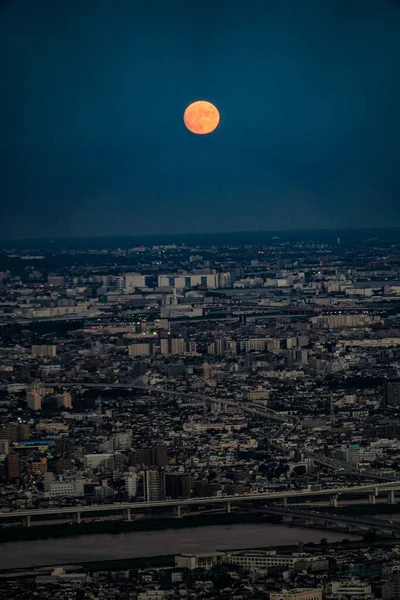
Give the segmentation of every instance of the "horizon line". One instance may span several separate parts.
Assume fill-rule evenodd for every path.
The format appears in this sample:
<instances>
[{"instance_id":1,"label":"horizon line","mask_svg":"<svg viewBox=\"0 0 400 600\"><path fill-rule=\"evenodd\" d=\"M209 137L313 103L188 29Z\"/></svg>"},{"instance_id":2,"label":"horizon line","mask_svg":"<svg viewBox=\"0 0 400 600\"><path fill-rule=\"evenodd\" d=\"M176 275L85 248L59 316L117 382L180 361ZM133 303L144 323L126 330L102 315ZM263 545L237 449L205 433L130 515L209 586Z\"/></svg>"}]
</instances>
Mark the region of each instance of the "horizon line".
<instances>
[{"instance_id":1,"label":"horizon line","mask_svg":"<svg viewBox=\"0 0 400 600\"><path fill-rule=\"evenodd\" d=\"M256 230L206 232L154 233L113 234L79 235L74 235L62 237L56 236L30 237L18 237L0 238L0 243L7 242L47 242L79 240L117 239L138 238L149 238L166 237L170 238L195 237L202 237L240 235L240 236L249 235L277 234L328 233L350 232L359 233L366 232L391 231L400 230L400 225L393 226L363 227L333 228L292 229L276 229L266 230L262 229Z\"/></svg>"}]
</instances>

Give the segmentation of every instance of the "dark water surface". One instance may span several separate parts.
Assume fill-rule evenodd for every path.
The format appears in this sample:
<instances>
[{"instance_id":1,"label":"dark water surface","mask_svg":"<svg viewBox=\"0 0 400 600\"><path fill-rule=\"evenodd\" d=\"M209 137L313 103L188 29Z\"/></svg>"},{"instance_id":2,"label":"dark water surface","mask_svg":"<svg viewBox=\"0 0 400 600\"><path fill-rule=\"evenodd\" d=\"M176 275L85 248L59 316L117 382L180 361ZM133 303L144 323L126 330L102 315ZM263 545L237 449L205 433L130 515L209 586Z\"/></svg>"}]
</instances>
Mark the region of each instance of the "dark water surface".
<instances>
[{"instance_id":1,"label":"dark water surface","mask_svg":"<svg viewBox=\"0 0 400 600\"><path fill-rule=\"evenodd\" d=\"M343 533L267 524L237 524L224 526L210 526L158 531L134 531L117 535L103 534L43 540L1 543L0 548L0 561L1 569L28 567L32 565L53 565L87 561L97 561L111 559L177 554L184 552L204 552L227 549L233 549L292 544L300 542L319 542L323 537L330 541L338 541L344 539L360 539L360 536Z\"/></svg>"}]
</instances>

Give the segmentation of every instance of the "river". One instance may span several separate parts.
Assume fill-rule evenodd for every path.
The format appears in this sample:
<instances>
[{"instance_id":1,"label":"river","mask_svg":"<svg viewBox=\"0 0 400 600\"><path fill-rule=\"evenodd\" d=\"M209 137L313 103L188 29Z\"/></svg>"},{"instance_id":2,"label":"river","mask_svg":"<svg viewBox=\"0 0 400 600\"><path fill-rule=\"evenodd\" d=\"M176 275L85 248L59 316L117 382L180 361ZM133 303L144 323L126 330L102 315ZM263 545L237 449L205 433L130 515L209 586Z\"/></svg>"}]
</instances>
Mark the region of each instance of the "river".
<instances>
[{"instance_id":1,"label":"river","mask_svg":"<svg viewBox=\"0 0 400 600\"><path fill-rule=\"evenodd\" d=\"M337 532L299 528L282 525L264 524L237 524L222 526L208 526L193 528L172 529L159 531L134 531L117 535L109 534L85 535L74 537L18 542L8 542L0 544L0 561L1 569L29 567L33 564L40 566L139 557L177 554L185 552L205 552L226 549L253 548L267 546L295 544L301 542L318 542L324 537L329 541L338 541L344 539L360 539L360 536Z\"/></svg>"}]
</instances>

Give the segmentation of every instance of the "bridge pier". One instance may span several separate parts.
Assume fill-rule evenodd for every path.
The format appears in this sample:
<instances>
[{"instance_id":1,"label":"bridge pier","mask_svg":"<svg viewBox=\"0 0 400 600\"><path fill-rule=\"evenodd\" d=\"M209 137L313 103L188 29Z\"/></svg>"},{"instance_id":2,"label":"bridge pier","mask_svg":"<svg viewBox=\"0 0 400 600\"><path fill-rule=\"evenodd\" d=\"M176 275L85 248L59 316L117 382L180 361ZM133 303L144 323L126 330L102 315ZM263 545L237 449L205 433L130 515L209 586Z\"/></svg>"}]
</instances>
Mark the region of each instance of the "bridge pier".
<instances>
[{"instance_id":1,"label":"bridge pier","mask_svg":"<svg viewBox=\"0 0 400 600\"><path fill-rule=\"evenodd\" d=\"M335 507L339 506L338 505L338 495L336 494L330 496L330 506Z\"/></svg>"},{"instance_id":2,"label":"bridge pier","mask_svg":"<svg viewBox=\"0 0 400 600\"><path fill-rule=\"evenodd\" d=\"M283 507L284 506L286 507L288 503L288 499L287 497L283 497L282 500Z\"/></svg>"},{"instance_id":3,"label":"bridge pier","mask_svg":"<svg viewBox=\"0 0 400 600\"><path fill-rule=\"evenodd\" d=\"M376 498L375 494L369 494L368 500L370 505L371 503L372 505L376 503Z\"/></svg>"},{"instance_id":4,"label":"bridge pier","mask_svg":"<svg viewBox=\"0 0 400 600\"><path fill-rule=\"evenodd\" d=\"M29 514L28 516L24 516L22 520L23 527L30 527L31 525L31 520Z\"/></svg>"},{"instance_id":5,"label":"bridge pier","mask_svg":"<svg viewBox=\"0 0 400 600\"><path fill-rule=\"evenodd\" d=\"M128 508L123 511L123 516L126 521L131 521L131 510L132 509Z\"/></svg>"},{"instance_id":6,"label":"bridge pier","mask_svg":"<svg viewBox=\"0 0 400 600\"><path fill-rule=\"evenodd\" d=\"M174 515L177 517L181 517L181 506L179 505L175 506L174 507Z\"/></svg>"},{"instance_id":7,"label":"bridge pier","mask_svg":"<svg viewBox=\"0 0 400 600\"><path fill-rule=\"evenodd\" d=\"M387 494L387 502L391 504L394 504L395 502L395 490L389 490Z\"/></svg>"},{"instance_id":8,"label":"bridge pier","mask_svg":"<svg viewBox=\"0 0 400 600\"><path fill-rule=\"evenodd\" d=\"M74 512L74 521L76 524L80 524L81 522L81 514L80 512L76 512L75 514Z\"/></svg>"},{"instance_id":9,"label":"bridge pier","mask_svg":"<svg viewBox=\"0 0 400 600\"><path fill-rule=\"evenodd\" d=\"M231 513L231 504L232 503L228 502L226 504L226 511L227 513Z\"/></svg>"}]
</instances>

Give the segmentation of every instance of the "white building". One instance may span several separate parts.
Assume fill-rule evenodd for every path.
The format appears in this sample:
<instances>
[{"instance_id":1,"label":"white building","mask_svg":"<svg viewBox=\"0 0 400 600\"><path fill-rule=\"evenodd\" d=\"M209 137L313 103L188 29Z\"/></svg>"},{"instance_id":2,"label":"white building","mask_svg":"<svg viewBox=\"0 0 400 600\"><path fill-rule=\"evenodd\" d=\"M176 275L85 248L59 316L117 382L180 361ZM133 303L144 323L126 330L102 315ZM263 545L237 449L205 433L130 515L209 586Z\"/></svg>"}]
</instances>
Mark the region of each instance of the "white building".
<instances>
[{"instance_id":1,"label":"white building","mask_svg":"<svg viewBox=\"0 0 400 600\"><path fill-rule=\"evenodd\" d=\"M119 276L115 278L116 288L128 294L135 290L137 288L146 288L146 276L136 273L126 273L126 274Z\"/></svg>"},{"instance_id":2,"label":"white building","mask_svg":"<svg viewBox=\"0 0 400 600\"><path fill-rule=\"evenodd\" d=\"M189 274L179 275L175 274L167 275L158 275L158 287L167 287L179 289L188 289L199 286L211 289L217 289L219 286L219 277L217 273L207 274Z\"/></svg>"},{"instance_id":3,"label":"white building","mask_svg":"<svg viewBox=\"0 0 400 600\"><path fill-rule=\"evenodd\" d=\"M322 589L297 588L289 591L275 592L270 593L270 600L322 600Z\"/></svg>"},{"instance_id":4,"label":"white building","mask_svg":"<svg viewBox=\"0 0 400 600\"><path fill-rule=\"evenodd\" d=\"M54 483L48 483L44 486L47 488L45 495L50 498L55 497L79 497L84 496L84 484L87 483L85 479L73 479L75 480L52 482Z\"/></svg>"},{"instance_id":5,"label":"white building","mask_svg":"<svg viewBox=\"0 0 400 600\"><path fill-rule=\"evenodd\" d=\"M133 472L129 473L124 476L125 486L125 490L129 498L133 498L136 497L137 491L137 474Z\"/></svg>"},{"instance_id":6,"label":"white building","mask_svg":"<svg viewBox=\"0 0 400 600\"><path fill-rule=\"evenodd\" d=\"M103 453L101 454L90 454L84 455L84 465L86 469L95 469L101 466L102 463L105 463L111 459L112 459L113 455L112 453Z\"/></svg>"},{"instance_id":7,"label":"white building","mask_svg":"<svg viewBox=\"0 0 400 600\"><path fill-rule=\"evenodd\" d=\"M281 567L291 572L296 571L296 564L305 564L321 562L321 558L317 556L313 557L306 554L298 553L294 553L291 555L279 555L274 551L240 551L227 554L227 562L241 566L246 569L253 570L267 570L272 568Z\"/></svg>"},{"instance_id":8,"label":"white building","mask_svg":"<svg viewBox=\"0 0 400 600\"><path fill-rule=\"evenodd\" d=\"M361 450L359 446L360 445L348 445L345 450L345 460L346 462L354 465L358 465L361 459Z\"/></svg>"},{"instance_id":9,"label":"white building","mask_svg":"<svg viewBox=\"0 0 400 600\"><path fill-rule=\"evenodd\" d=\"M226 561L226 554L223 552L216 552L218 551L210 553L199 553L195 554L189 553L185 553L175 556L175 566L178 568L186 568L190 570L193 570L198 568L209 569Z\"/></svg>"},{"instance_id":10,"label":"white building","mask_svg":"<svg viewBox=\"0 0 400 600\"><path fill-rule=\"evenodd\" d=\"M348 598L367 598L371 597L372 591L371 585L366 582L357 580L356 579L352 579L348 581L333 581L331 584L331 590L333 595L341 597L342 596Z\"/></svg>"},{"instance_id":11,"label":"white building","mask_svg":"<svg viewBox=\"0 0 400 600\"><path fill-rule=\"evenodd\" d=\"M51 573L39 575L35 578L36 587L42 587L46 585L60 585L65 584L69 587L79 587L88 583L91 581L91 580L87 572L65 572L64 567L55 567Z\"/></svg>"},{"instance_id":12,"label":"white building","mask_svg":"<svg viewBox=\"0 0 400 600\"><path fill-rule=\"evenodd\" d=\"M257 570L262 571L267 571L272 568L282 567L289 571L293 572L297 563L302 566L305 564L321 563L321 557L299 553L295 553L291 555L277 555L275 551L250 551L200 553L196 554L186 553L175 556L175 566L192 570L198 568L211 568L219 564L225 563L238 565L247 570L253 571ZM313 595L302 598L287 600L321 600L321 597L316 598L312 589Z\"/></svg>"},{"instance_id":13,"label":"white building","mask_svg":"<svg viewBox=\"0 0 400 600\"><path fill-rule=\"evenodd\" d=\"M132 436L130 432L120 432L103 442L100 447L103 452L108 453L112 453L117 452L123 450L128 450L131 448L132 440Z\"/></svg>"}]
</instances>

